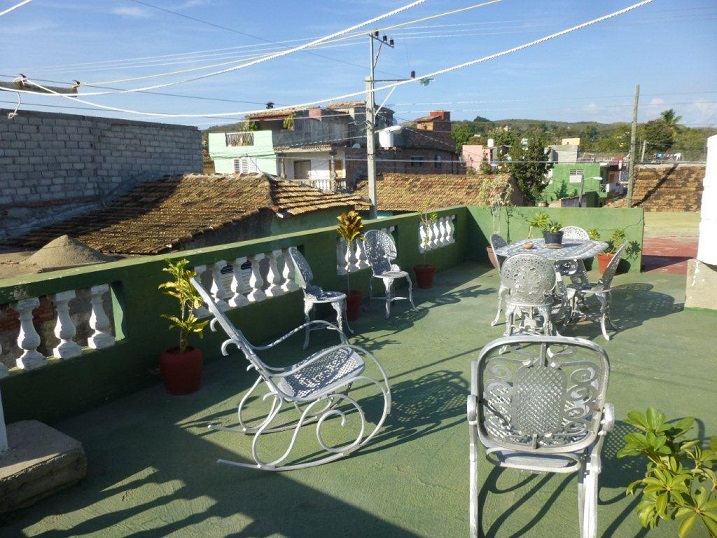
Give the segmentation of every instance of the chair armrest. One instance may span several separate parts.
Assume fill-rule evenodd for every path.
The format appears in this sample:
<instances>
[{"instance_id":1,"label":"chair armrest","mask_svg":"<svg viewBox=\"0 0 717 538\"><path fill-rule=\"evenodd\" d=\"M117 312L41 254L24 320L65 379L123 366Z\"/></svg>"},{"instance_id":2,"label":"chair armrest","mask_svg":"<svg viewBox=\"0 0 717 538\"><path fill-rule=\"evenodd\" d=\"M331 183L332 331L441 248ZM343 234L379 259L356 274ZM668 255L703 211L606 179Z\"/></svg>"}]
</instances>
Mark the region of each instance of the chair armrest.
<instances>
[{"instance_id":1,"label":"chair armrest","mask_svg":"<svg viewBox=\"0 0 717 538\"><path fill-rule=\"evenodd\" d=\"M467 398L467 420L470 425L477 425L477 397L473 394L469 394Z\"/></svg>"},{"instance_id":2,"label":"chair armrest","mask_svg":"<svg viewBox=\"0 0 717 538\"><path fill-rule=\"evenodd\" d=\"M339 333L339 337L342 344L347 344L348 341L345 335L335 324L322 320L312 320L301 325L272 342L262 346L251 345L253 349L260 351L269 349L275 346L294 335L304 330L308 327L315 326L322 326L328 329L334 330Z\"/></svg>"},{"instance_id":3,"label":"chair armrest","mask_svg":"<svg viewBox=\"0 0 717 538\"><path fill-rule=\"evenodd\" d=\"M602 431L607 432L612 431L615 423L614 405L612 403L606 402L603 408L603 417L601 423L602 427Z\"/></svg>"}]
</instances>

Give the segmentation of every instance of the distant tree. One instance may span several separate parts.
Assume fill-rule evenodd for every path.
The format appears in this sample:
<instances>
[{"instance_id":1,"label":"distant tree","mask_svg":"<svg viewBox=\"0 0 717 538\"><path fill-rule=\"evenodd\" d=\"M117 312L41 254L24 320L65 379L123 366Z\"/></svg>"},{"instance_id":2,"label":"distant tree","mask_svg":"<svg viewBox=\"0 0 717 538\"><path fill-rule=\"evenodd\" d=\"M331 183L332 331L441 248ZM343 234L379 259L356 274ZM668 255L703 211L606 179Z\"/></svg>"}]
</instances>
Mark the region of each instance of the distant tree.
<instances>
[{"instance_id":1,"label":"distant tree","mask_svg":"<svg viewBox=\"0 0 717 538\"><path fill-rule=\"evenodd\" d=\"M523 145L517 134L510 131L498 130L495 134L496 146L504 152L500 157L499 169L506 169L514 178L527 204L532 205L536 202L547 185L546 178L547 172L553 167L553 163L549 162L549 154L545 152L546 143L542 137L536 136L528 138L527 145Z\"/></svg>"},{"instance_id":2,"label":"distant tree","mask_svg":"<svg viewBox=\"0 0 717 538\"><path fill-rule=\"evenodd\" d=\"M491 120L481 116L476 116L473 121L475 123L492 123Z\"/></svg>"},{"instance_id":3,"label":"distant tree","mask_svg":"<svg viewBox=\"0 0 717 538\"><path fill-rule=\"evenodd\" d=\"M464 144L469 141L474 134L474 131L470 123L471 122L460 121L462 122L453 122L451 129L451 135L457 146L457 151L460 152Z\"/></svg>"},{"instance_id":4,"label":"distant tree","mask_svg":"<svg viewBox=\"0 0 717 538\"><path fill-rule=\"evenodd\" d=\"M679 124L683 116L677 116L675 111L672 109L670 109L665 111L661 112L659 119L663 121L672 131L673 137L680 131L681 127Z\"/></svg>"},{"instance_id":5,"label":"distant tree","mask_svg":"<svg viewBox=\"0 0 717 538\"><path fill-rule=\"evenodd\" d=\"M643 139L647 142L648 148L650 152L663 153L670 149L674 140L673 132L669 125L662 119L647 121L642 127Z\"/></svg>"}]
</instances>

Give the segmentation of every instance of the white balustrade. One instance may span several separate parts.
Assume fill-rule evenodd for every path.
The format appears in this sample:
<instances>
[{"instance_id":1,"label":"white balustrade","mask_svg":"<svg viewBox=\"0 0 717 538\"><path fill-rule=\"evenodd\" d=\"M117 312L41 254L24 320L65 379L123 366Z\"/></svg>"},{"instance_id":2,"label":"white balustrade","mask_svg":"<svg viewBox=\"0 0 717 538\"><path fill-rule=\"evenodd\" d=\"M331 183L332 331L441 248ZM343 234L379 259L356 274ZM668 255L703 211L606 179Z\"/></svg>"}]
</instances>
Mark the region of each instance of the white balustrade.
<instances>
[{"instance_id":1,"label":"white balustrade","mask_svg":"<svg viewBox=\"0 0 717 538\"><path fill-rule=\"evenodd\" d=\"M242 307L248 305L249 301L244 294L247 286L244 277L244 272L242 267L247 261L247 257L243 256L235 259L233 263L233 274L230 287L232 292L232 297L227 302L232 307Z\"/></svg>"},{"instance_id":2,"label":"white balustrade","mask_svg":"<svg viewBox=\"0 0 717 538\"><path fill-rule=\"evenodd\" d=\"M18 347L23 350L23 355L16 360L17 367L26 370L32 370L46 365L47 361L45 356L37 350L41 343L41 338L34 326L32 311L40 305L39 298L24 299L12 304L11 307L19 313L20 331L17 340Z\"/></svg>"},{"instance_id":3,"label":"white balustrade","mask_svg":"<svg viewBox=\"0 0 717 538\"><path fill-rule=\"evenodd\" d=\"M54 333L60 342L53 350L53 353L56 358L67 359L78 356L82 354L82 347L73 340L76 334L76 328L69 311L69 301L76 297L76 292L73 290L69 290L52 295L51 298L55 306L57 317Z\"/></svg>"},{"instance_id":4,"label":"white balustrade","mask_svg":"<svg viewBox=\"0 0 717 538\"><path fill-rule=\"evenodd\" d=\"M226 299L232 298L232 294L225 286L222 273L222 269L228 265L225 260L219 260L211 264L211 272L212 282L210 287L210 291L218 307L223 311L230 309Z\"/></svg>"},{"instance_id":5,"label":"white balustrade","mask_svg":"<svg viewBox=\"0 0 717 538\"><path fill-rule=\"evenodd\" d=\"M268 261L267 282L268 286L265 291L266 297L276 297L281 295L285 292L282 288L283 278L278 266L278 259L281 254L281 250L277 249L270 252L267 257Z\"/></svg>"},{"instance_id":6,"label":"white balustrade","mask_svg":"<svg viewBox=\"0 0 717 538\"><path fill-rule=\"evenodd\" d=\"M447 220L448 242L449 245L455 243L455 227L454 222L456 218L456 215L450 215Z\"/></svg>"},{"instance_id":7,"label":"white balustrade","mask_svg":"<svg viewBox=\"0 0 717 538\"><path fill-rule=\"evenodd\" d=\"M250 291L247 298L250 302L258 302L266 299L266 295L263 290L264 282L261 275L261 260L266 256L262 253L258 253L247 257L251 264L251 275L249 281Z\"/></svg>"},{"instance_id":8,"label":"white balustrade","mask_svg":"<svg viewBox=\"0 0 717 538\"><path fill-rule=\"evenodd\" d=\"M94 332L88 339L88 347L95 349L102 349L114 345L115 339L111 332L110 320L104 309L103 300L103 295L109 292L109 284L102 284L90 288L91 300L90 298L91 308L91 314L89 324Z\"/></svg>"},{"instance_id":9,"label":"white balustrade","mask_svg":"<svg viewBox=\"0 0 717 538\"><path fill-rule=\"evenodd\" d=\"M282 271L283 279L282 289L287 293L300 289L299 285L295 281L294 277L296 269L295 268L291 258L288 254L288 249L284 249L282 257L283 261Z\"/></svg>"},{"instance_id":10,"label":"white balustrade","mask_svg":"<svg viewBox=\"0 0 717 538\"><path fill-rule=\"evenodd\" d=\"M196 317L203 318L209 316L210 312L206 306L202 305L203 306L198 307L193 310ZM202 275L207 271L207 265L198 265L193 268L197 276L197 278L201 283L202 279Z\"/></svg>"},{"instance_id":11,"label":"white balustrade","mask_svg":"<svg viewBox=\"0 0 717 538\"><path fill-rule=\"evenodd\" d=\"M453 223L455 219L455 215L446 215L439 218L428 226L420 222L418 227L419 241L419 252L422 253L447 246L451 244L455 243L455 227Z\"/></svg>"}]
</instances>

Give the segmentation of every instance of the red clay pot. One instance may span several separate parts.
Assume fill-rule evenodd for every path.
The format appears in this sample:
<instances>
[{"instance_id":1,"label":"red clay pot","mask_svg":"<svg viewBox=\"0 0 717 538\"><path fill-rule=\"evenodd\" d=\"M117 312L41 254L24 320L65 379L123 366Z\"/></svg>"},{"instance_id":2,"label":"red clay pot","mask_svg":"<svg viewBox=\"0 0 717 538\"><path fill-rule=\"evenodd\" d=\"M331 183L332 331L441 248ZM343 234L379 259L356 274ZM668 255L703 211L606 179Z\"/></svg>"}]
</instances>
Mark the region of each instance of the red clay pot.
<instances>
[{"instance_id":1,"label":"red clay pot","mask_svg":"<svg viewBox=\"0 0 717 538\"><path fill-rule=\"evenodd\" d=\"M433 287L433 283L434 277L436 270L435 266L430 265L426 264L420 264L413 267L416 276L417 286L424 289Z\"/></svg>"},{"instance_id":2,"label":"red clay pot","mask_svg":"<svg viewBox=\"0 0 717 538\"><path fill-rule=\"evenodd\" d=\"M612 259L614 255L609 253L598 253L597 256L600 274L604 273L607 267Z\"/></svg>"},{"instance_id":3,"label":"red clay pot","mask_svg":"<svg viewBox=\"0 0 717 538\"><path fill-rule=\"evenodd\" d=\"M348 321L354 321L358 319L360 315L361 306L362 302L362 294L360 290L344 290L343 293L345 293L347 297L346 301L347 305L346 304L347 311L346 313Z\"/></svg>"},{"instance_id":4,"label":"red clay pot","mask_svg":"<svg viewBox=\"0 0 717 538\"><path fill-rule=\"evenodd\" d=\"M161 376L165 386L166 391L170 394L179 395L189 394L198 391L201 386L201 382L203 362L203 353L198 349L190 346L185 353L179 353L179 347L175 346L168 349L160 355L159 360Z\"/></svg>"}]
</instances>

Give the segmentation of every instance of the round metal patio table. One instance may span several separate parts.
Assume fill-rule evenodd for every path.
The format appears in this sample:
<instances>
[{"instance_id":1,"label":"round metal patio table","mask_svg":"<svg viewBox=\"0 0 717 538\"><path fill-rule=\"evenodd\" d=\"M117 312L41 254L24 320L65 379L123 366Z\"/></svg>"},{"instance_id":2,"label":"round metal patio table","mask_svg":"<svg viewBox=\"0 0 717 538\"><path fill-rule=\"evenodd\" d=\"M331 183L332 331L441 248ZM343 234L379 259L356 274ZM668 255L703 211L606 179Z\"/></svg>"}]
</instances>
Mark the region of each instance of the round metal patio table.
<instances>
[{"instance_id":1,"label":"round metal patio table","mask_svg":"<svg viewBox=\"0 0 717 538\"><path fill-rule=\"evenodd\" d=\"M561 248L547 248L543 239L524 239L499 248L495 249L495 254L506 258L518 254L528 253L538 255L554 261L569 260L575 260L591 258L603 251L608 247L608 243L601 241L569 239L563 241ZM527 243L532 243L534 247L527 249L523 245Z\"/></svg>"}]
</instances>

